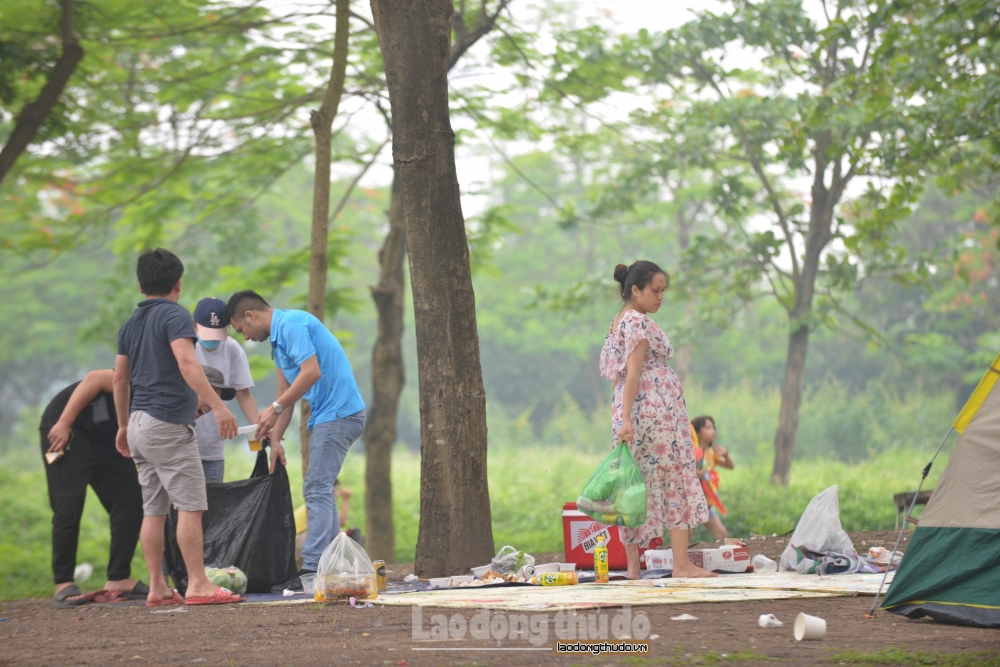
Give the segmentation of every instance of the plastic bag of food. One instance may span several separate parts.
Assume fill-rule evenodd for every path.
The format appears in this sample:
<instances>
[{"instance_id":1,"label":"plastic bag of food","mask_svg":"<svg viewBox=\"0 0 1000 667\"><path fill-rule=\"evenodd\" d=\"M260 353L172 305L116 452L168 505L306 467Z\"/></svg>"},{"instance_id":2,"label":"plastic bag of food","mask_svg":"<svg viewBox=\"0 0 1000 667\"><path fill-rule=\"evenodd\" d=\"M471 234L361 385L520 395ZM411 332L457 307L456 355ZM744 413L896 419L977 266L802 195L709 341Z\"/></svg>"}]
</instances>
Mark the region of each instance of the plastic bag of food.
<instances>
[{"instance_id":1,"label":"plastic bag of food","mask_svg":"<svg viewBox=\"0 0 1000 667\"><path fill-rule=\"evenodd\" d=\"M646 522L647 494L641 472L626 444L622 443L601 461L577 500L577 509L597 521L605 524L634 527L642 525Z\"/></svg>"},{"instance_id":2,"label":"plastic bag of food","mask_svg":"<svg viewBox=\"0 0 1000 667\"><path fill-rule=\"evenodd\" d=\"M245 573L237 567L230 566L225 568L211 567L206 567L205 572L206 576L213 585L223 587L237 594L242 594L246 592L248 579Z\"/></svg>"},{"instance_id":3,"label":"plastic bag of food","mask_svg":"<svg viewBox=\"0 0 1000 667\"><path fill-rule=\"evenodd\" d=\"M514 575L519 573L524 566L533 566L535 561L534 557L527 553L516 549L512 546L508 545L500 549L496 557L491 560L491 571L504 575Z\"/></svg>"},{"instance_id":4,"label":"plastic bag of food","mask_svg":"<svg viewBox=\"0 0 1000 667\"><path fill-rule=\"evenodd\" d=\"M329 600L345 600L352 597L360 599L373 599L377 597L377 586L376 573L372 562L363 547L342 532L330 544L321 556L317 573L315 599L320 601Z\"/></svg>"}]
</instances>

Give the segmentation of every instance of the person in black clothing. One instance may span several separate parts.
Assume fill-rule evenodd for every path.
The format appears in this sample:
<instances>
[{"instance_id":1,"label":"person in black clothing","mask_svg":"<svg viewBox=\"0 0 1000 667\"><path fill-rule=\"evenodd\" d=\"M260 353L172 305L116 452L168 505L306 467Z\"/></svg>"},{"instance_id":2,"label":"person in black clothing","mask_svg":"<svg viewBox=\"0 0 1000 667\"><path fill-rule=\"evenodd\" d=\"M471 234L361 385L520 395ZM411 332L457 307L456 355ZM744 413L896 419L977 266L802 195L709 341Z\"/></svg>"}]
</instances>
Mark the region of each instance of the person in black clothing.
<instances>
[{"instance_id":1,"label":"person in black clothing","mask_svg":"<svg viewBox=\"0 0 1000 667\"><path fill-rule=\"evenodd\" d=\"M135 465L131 459L124 457L114 448L118 425L113 396L113 370L91 371L82 381L68 386L53 398L45 410L40 424L42 453L46 460L45 466L51 507L54 513L52 523L52 563L55 585L54 605L64 607L81 605L92 601L74 583L78 538L87 485L91 486L110 516L111 540L104 599L146 599L150 589L144 584L131 579L131 563L137 543L143 518L142 495Z\"/></svg>"}]
</instances>

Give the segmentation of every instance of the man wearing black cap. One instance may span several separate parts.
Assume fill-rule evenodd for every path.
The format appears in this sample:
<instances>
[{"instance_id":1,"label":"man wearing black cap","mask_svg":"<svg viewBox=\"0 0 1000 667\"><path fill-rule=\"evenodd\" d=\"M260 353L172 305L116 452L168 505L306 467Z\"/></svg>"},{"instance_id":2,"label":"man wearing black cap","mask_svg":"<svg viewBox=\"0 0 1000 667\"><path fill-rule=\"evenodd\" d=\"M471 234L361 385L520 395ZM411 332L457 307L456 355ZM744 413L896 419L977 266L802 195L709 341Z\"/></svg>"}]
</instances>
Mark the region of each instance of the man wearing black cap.
<instances>
[{"instance_id":1,"label":"man wearing black cap","mask_svg":"<svg viewBox=\"0 0 1000 667\"><path fill-rule=\"evenodd\" d=\"M197 340L195 355L200 364L219 370L224 384L235 389L235 397L244 415L251 424L258 422L259 412L249 388L254 386L246 354L240 344L228 336L228 320L225 301L215 298L202 298L194 309L194 317ZM213 414L209 413L196 420L195 429L206 483L224 481L224 441L220 435L218 425Z\"/></svg>"}]
</instances>

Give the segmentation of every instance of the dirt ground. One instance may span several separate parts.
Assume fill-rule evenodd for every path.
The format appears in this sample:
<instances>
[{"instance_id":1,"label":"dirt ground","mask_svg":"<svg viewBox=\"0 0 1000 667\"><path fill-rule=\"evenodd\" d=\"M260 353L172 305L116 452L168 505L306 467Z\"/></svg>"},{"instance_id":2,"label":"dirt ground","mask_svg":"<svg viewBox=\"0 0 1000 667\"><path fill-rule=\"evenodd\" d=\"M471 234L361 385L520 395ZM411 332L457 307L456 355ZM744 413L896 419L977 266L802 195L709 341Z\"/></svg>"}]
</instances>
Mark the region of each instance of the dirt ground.
<instances>
[{"instance_id":1,"label":"dirt ground","mask_svg":"<svg viewBox=\"0 0 1000 667\"><path fill-rule=\"evenodd\" d=\"M468 631L443 638L430 632L435 623L471 627L478 611L380 606L356 610L345 604L255 605L243 604L212 607L172 607L185 611L162 613L140 606L97 606L55 610L47 600L25 600L0 604L0 665L246 665L250 666L291 665L505 666L510 665L804 665L889 664L956 665L957 654L964 654L963 667L1000 666L1000 631L942 625L927 620L913 621L885 612L866 619L874 598L860 597L633 607L631 611L636 640L645 632L652 647L649 656L588 656L554 655L552 649L560 623L573 622L570 613L558 618L554 611L530 615L532 637L476 639ZM793 620L800 611L828 620L828 636L819 642L795 642L792 633ZM851 534L857 546L892 546L896 533ZM787 538L774 537L752 541L753 551L777 558ZM785 627L770 629L758 627L760 614L775 614ZM388 567L390 579L402 578L413 566ZM581 614L600 624L596 610L583 610ZM681 614L696 616L698 621L672 621ZM608 608L600 613L610 618L624 612ZM557 559L558 554L545 554L538 560ZM506 613L493 611L490 620Z\"/></svg>"},{"instance_id":2,"label":"dirt ground","mask_svg":"<svg viewBox=\"0 0 1000 667\"><path fill-rule=\"evenodd\" d=\"M981 657L980 665L1000 664L1000 632L942 625L925 620L911 621L882 611L873 621L865 618L873 599L869 597L633 607L633 620L641 613L648 617L651 654L641 657L553 655L551 640L536 651L528 640L477 640L470 637L440 641L414 639L413 610L403 607L352 608L343 604L311 604L278 606L246 605L187 608L181 613L155 613L143 607L99 607L57 610L41 599L3 604L0 626L0 665L249 665L467 665L655 665L737 664L838 665L857 660L856 654L845 658L844 652L874 653L894 647L937 654L972 653ZM790 625L799 611L826 618L829 632L822 642L795 642ZM417 630L426 630L437 613L454 619L456 610L424 609ZM786 625L772 630L758 627L757 617L772 612ZM698 617L698 621L672 621L671 617L686 613ZM555 613L540 614L552 634ZM460 613L469 622L476 611ZM516 651L484 650L520 648Z\"/></svg>"}]
</instances>

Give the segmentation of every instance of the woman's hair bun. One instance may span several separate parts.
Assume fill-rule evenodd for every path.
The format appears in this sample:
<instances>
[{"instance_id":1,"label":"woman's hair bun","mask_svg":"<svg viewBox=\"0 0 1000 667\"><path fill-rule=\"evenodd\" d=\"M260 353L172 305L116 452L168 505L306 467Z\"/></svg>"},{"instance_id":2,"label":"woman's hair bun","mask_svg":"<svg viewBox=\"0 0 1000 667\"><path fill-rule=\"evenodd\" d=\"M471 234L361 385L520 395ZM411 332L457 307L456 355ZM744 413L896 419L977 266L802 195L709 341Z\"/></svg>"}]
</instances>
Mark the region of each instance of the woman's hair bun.
<instances>
[{"instance_id":1,"label":"woman's hair bun","mask_svg":"<svg viewBox=\"0 0 1000 667\"><path fill-rule=\"evenodd\" d=\"M624 285L626 280L629 269L627 265L623 264L617 264L614 270L614 277L615 281Z\"/></svg>"}]
</instances>

